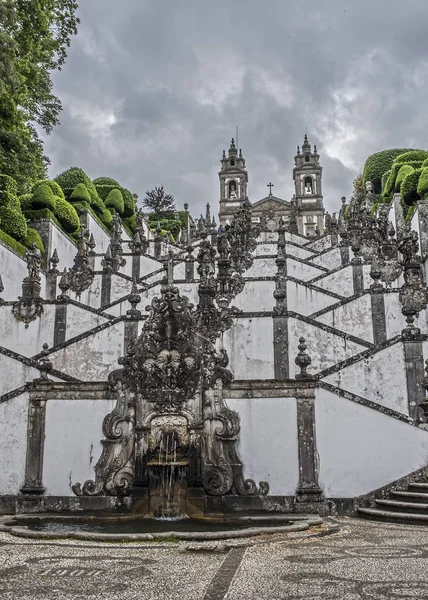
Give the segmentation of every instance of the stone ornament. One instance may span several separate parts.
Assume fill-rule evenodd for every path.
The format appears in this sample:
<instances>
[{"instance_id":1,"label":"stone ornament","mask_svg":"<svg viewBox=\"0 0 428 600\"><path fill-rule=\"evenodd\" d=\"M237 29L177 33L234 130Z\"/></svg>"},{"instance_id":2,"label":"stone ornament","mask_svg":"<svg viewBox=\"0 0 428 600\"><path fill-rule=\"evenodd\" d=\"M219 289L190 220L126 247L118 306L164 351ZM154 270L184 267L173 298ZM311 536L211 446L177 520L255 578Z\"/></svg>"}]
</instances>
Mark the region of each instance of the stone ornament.
<instances>
[{"instance_id":1,"label":"stone ornament","mask_svg":"<svg viewBox=\"0 0 428 600\"><path fill-rule=\"evenodd\" d=\"M262 483L259 487L251 480L244 480L242 463L238 457L236 445L240 427L238 414L226 407L222 395L222 386L228 384L234 377L228 368L228 358L225 349L217 350L210 338L205 335L206 327L200 305L195 309L168 279L161 288L161 296L153 299L143 331L135 343L129 346L127 355L119 361L123 368L110 373L109 383L117 399L116 407L104 420L103 452L95 468L95 480L72 486L76 495L129 495L132 490L137 460L135 452L144 451L137 464L142 464L139 477L147 486L153 475L153 468L159 468L159 457L166 462L171 458L171 448L175 446L174 459L177 465L177 452L182 466L190 479L199 481L207 494L268 494L268 483ZM199 286L209 291L212 283L211 262L212 250L206 244L200 251L201 275L205 281ZM136 440L142 427L137 427L136 414L140 423L149 420L151 425L145 428L144 441L137 448ZM207 304L208 312L214 308L211 295Z\"/></svg>"},{"instance_id":2,"label":"stone ornament","mask_svg":"<svg viewBox=\"0 0 428 600\"><path fill-rule=\"evenodd\" d=\"M82 227L77 239L77 253L74 259L74 263L68 273L68 283L71 290L79 296L87 289L90 287L94 279L94 273L92 269L89 265L88 250L90 238L89 232L84 228Z\"/></svg>"},{"instance_id":3,"label":"stone ornament","mask_svg":"<svg viewBox=\"0 0 428 600\"><path fill-rule=\"evenodd\" d=\"M300 337L298 346L299 352L295 360L295 364L300 368L300 373L297 373L295 376L296 379L307 379L311 377L307 372L307 369L312 362L310 357L306 351L307 348L304 337Z\"/></svg>"},{"instance_id":4,"label":"stone ornament","mask_svg":"<svg viewBox=\"0 0 428 600\"><path fill-rule=\"evenodd\" d=\"M24 278L22 285L22 296L19 297L17 302L13 304L12 311L16 319L25 323L25 328L28 328L29 324L43 313L43 299L40 297L41 287L40 271L42 258L41 252L33 241L32 247L26 251L28 276Z\"/></svg>"}]
</instances>

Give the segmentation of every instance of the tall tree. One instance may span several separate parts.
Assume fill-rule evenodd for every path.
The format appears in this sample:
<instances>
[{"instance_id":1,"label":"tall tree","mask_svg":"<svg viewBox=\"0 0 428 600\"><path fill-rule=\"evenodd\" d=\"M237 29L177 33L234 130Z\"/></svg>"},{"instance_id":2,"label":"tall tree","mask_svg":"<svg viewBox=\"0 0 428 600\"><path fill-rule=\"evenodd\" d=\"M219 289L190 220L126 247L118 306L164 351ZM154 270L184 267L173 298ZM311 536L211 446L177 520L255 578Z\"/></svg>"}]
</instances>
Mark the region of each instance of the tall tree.
<instances>
[{"instance_id":1,"label":"tall tree","mask_svg":"<svg viewBox=\"0 0 428 600\"><path fill-rule=\"evenodd\" d=\"M143 205L148 208L152 211L157 213L175 210L175 200L173 195L166 193L163 185L147 191L145 197L143 200Z\"/></svg>"},{"instance_id":2,"label":"tall tree","mask_svg":"<svg viewBox=\"0 0 428 600\"><path fill-rule=\"evenodd\" d=\"M60 70L66 59L66 54L72 35L76 34L79 21L76 15L77 3L73 0L0 0L0 172L10 175L16 179L22 192L30 185L31 180L39 178L45 171L47 159L43 156L42 145L35 128L35 124L49 134L57 123L61 107L60 101L52 92L51 72L55 70Z\"/></svg>"}]
</instances>

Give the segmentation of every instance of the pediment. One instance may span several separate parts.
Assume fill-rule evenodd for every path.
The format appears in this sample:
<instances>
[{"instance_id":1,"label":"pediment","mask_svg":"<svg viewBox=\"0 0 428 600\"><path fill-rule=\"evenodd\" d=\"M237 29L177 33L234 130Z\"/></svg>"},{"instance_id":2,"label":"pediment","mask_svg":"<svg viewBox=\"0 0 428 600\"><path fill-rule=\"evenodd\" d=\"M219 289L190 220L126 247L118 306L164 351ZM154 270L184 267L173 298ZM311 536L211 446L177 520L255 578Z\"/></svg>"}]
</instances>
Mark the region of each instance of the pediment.
<instances>
[{"instance_id":1,"label":"pediment","mask_svg":"<svg viewBox=\"0 0 428 600\"><path fill-rule=\"evenodd\" d=\"M274 196L268 196L252 204L252 210L263 211L282 211L290 208L290 202L279 198Z\"/></svg>"}]
</instances>

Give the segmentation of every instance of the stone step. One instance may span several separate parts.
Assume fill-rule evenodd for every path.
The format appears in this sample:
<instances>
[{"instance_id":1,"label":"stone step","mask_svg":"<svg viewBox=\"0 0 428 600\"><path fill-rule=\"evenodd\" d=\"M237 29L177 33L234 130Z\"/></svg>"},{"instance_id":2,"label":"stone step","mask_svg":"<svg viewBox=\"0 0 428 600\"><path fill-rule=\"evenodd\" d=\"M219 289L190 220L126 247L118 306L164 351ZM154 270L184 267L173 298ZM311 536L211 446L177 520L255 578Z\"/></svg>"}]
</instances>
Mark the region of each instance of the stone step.
<instances>
[{"instance_id":1,"label":"stone step","mask_svg":"<svg viewBox=\"0 0 428 600\"><path fill-rule=\"evenodd\" d=\"M358 508L358 513L362 516L379 520L394 521L406 522L416 524L424 524L428 525L428 514L421 514L402 512L394 512L386 510L382 510L374 508Z\"/></svg>"},{"instance_id":2,"label":"stone step","mask_svg":"<svg viewBox=\"0 0 428 600\"><path fill-rule=\"evenodd\" d=\"M409 512L426 513L428 516L428 503L405 502L403 501L387 499L375 499L376 507L384 507L384 510L387 510Z\"/></svg>"},{"instance_id":3,"label":"stone step","mask_svg":"<svg viewBox=\"0 0 428 600\"><path fill-rule=\"evenodd\" d=\"M408 489L412 491L418 491L418 490L422 492L427 491L428 493L428 483L422 482L417 482L409 484Z\"/></svg>"},{"instance_id":4,"label":"stone step","mask_svg":"<svg viewBox=\"0 0 428 600\"><path fill-rule=\"evenodd\" d=\"M417 502L421 500L428 502L428 493L426 494L422 492L414 492L398 490L392 490L390 494L392 498L395 497L412 502L413 501Z\"/></svg>"}]
</instances>

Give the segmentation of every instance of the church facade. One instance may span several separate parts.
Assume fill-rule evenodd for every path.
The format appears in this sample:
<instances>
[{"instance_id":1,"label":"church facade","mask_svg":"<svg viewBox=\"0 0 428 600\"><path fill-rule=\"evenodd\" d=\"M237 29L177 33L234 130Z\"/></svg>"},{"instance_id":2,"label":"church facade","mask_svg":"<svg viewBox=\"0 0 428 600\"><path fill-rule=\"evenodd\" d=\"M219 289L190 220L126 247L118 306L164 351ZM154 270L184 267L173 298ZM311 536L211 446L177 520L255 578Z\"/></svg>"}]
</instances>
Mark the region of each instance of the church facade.
<instances>
[{"instance_id":1,"label":"church facade","mask_svg":"<svg viewBox=\"0 0 428 600\"><path fill-rule=\"evenodd\" d=\"M315 145L313 151L306 134L301 150L297 146L297 152L294 158L293 179L295 192L290 200L283 199L272 194L272 184L267 185L270 189L268 196L252 203L252 214L253 222L259 224L268 230L274 231L278 229L280 218L284 222L287 229L292 232L309 237L320 235L324 226L324 211L322 189L322 168L319 163L319 155ZM239 155L233 138L228 153L228 156L224 150L219 174L220 190L220 208L219 217L221 226L226 225L237 211L247 195L248 177L245 161L239 149Z\"/></svg>"}]
</instances>

